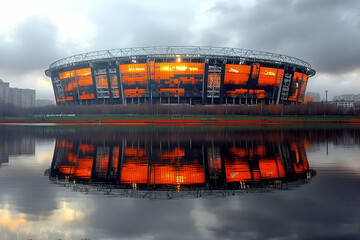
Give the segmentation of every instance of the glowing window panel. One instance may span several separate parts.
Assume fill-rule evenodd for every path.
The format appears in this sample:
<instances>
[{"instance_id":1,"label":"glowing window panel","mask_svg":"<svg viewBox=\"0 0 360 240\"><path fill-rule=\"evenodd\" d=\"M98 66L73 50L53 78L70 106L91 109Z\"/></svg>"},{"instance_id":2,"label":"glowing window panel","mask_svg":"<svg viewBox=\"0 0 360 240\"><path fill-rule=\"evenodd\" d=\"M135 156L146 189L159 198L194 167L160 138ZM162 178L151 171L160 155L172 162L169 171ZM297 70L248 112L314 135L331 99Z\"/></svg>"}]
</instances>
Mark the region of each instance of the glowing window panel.
<instances>
[{"instance_id":1,"label":"glowing window panel","mask_svg":"<svg viewBox=\"0 0 360 240\"><path fill-rule=\"evenodd\" d=\"M199 63L176 62L174 63L154 63L154 78L152 88L151 88L153 96L201 96L202 92L203 71L204 63Z\"/></svg>"},{"instance_id":2,"label":"glowing window panel","mask_svg":"<svg viewBox=\"0 0 360 240\"><path fill-rule=\"evenodd\" d=\"M124 89L124 97L127 98L137 97L141 97L145 96L146 90L144 89L140 89L136 87L135 89Z\"/></svg>"},{"instance_id":3,"label":"glowing window panel","mask_svg":"<svg viewBox=\"0 0 360 240\"><path fill-rule=\"evenodd\" d=\"M244 85L248 82L250 71L251 73L251 66L245 65L226 64L225 71L224 84Z\"/></svg>"},{"instance_id":4,"label":"glowing window panel","mask_svg":"<svg viewBox=\"0 0 360 240\"><path fill-rule=\"evenodd\" d=\"M171 164L167 165L161 164L156 164L154 170L151 175L150 180L150 184L175 184L179 185L186 184L195 184L204 183L205 179L203 165L201 164L181 164L183 165Z\"/></svg>"},{"instance_id":5,"label":"glowing window panel","mask_svg":"<svg viewBox=\"0 0 360 240\"><path fill-rule=\"evenodd\" d=\"M63 141L60 143L57 142L56 146L62 148L67 148L63 155L62 160L63 164L60 166L59 171L64 174L79 178L88 179L91 177L91 173L93 161L94 148L92 146L84 144L80 144L77 148L72 142L67 141Z\"/></svg>"},{"instance_id":6,"label":"glowing window panel","mask_svg":"<svg viewBox=\"0 0 360 240\"><path fill-rule=\"evenodd\" d=\"M125 146L123 156L124 162L121 170L120 181L123 183L147 183L147 179L148 179L147 175L149 162L148 159L146 150L140 146Z\"/></svg>"},{"instance_id":7,"label":"glowing window panel","mask_svg":"<svg viewBox=\"0 0 360 240\"><path fill-rule=\"evenodd\" d=\"M306 74L298 73L300 72L295 72L294 74L290 92L288 100L302 102L304 96L307 83L308 79L308 77Z\"/></svg>"},{"instance_id":8,"label":"glowing window panel","mask_svg":"<svg viewBox=\"0 0 360 240\"><path fill-rule=\"evenodd\" d=\"M280 178L285 177L285 171L283 165L281 164L281 160L279 156L278 156L274 158L260 159L259 160L259 167L262 180L263 179L276 178Z\"/></svg>"},{"instance_id":9,"label":"glowing window panel","mask_svg":"<svg viewBox=\"0 0 360 240\"><path fill-rule=\"evenodd\" d=\"M254 79L258 78L259 74L260 66L259 64L254 64L253 66L252 64L252 69L251 78Z\"/></svg>"},{"instance_id":10,"label":"glowing window panel","mask_svg":"<svg viewBox=\"0 0 360 240\"><path fill-rule=\"evenodd\" d=\"M139 64L128 64L120 65L120 70L122 82L124 90L124 97L126 98L139 97L143 97L146 95L146 91L148 87L147 69L147 65L146 63L143 63Z\"/></svg>"},{"instance_id":11,"label":"glowing window panel","mask_svg":"<svg viewBox=\"0 0 360 240\"><path fill-rule=\"evenodd\" d=\"M225 166L226 178L227 182L228 182L251 181L252 179L250 168L250 167L246 159L227 159L226 157L225 162Z\"/></svg>"},{"instance_id":12,"label":"glowing window panel","mask_svg":"<svg viewBox=\"0 0 360 240\"><path fill-rule=\"evenodd\" d=\"M75 95L77 99L94 99L93 82L90 68L83 68L85 69L80 69L59 73L59 79L61 80L63 87L66 101L71 101L75 99L69 95Z\"/></svg>"},{"instance_id":13,"label":"glowing window panel","mask_svg":"<svg viewBox=\"0 0 360 240\"><path fill-rule=\"evenodd\" d=\"M260 70L258 80L258 87L279 87L284 70L282 69L271 68L261 67Z\"/></svg>"}]
</instances>

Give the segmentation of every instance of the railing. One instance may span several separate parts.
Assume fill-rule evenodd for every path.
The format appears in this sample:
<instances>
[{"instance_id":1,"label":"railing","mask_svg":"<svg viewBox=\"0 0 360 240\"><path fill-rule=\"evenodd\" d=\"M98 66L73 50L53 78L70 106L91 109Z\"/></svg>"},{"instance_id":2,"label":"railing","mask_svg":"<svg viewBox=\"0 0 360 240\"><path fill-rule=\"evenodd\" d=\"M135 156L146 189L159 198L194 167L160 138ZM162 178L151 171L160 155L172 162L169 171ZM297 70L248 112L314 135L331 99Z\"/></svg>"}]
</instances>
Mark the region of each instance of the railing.
<instances>
[{"instance_id":1,"label":"railing","mask_svg":"<svg viewBox=\"0 0 360 240\"><path fill-rule=\"evenodd\" d=\"M115 49L91 52L75 55L61 59L49 65L49 69L80 62L121 58L127 57L148 56L155 57L163 55L197 56L198 57L235 57L242 58L274 61L301 66L307 68L311 68L311 65L303 60L285 55L262 51L250 50L235 48L207 47L185 46L174 46L170 47L152 47L130 48Z\"/></svg>"}]
</instances>

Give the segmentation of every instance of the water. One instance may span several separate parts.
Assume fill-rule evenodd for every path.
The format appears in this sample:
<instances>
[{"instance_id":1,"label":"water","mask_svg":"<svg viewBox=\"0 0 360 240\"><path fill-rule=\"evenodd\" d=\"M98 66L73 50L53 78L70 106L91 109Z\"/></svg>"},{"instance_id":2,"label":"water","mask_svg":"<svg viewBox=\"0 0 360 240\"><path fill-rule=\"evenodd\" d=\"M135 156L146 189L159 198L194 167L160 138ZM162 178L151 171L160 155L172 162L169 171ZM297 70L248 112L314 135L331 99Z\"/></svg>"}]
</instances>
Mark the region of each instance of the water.
<instances>
[{"instance_id":1,"label":"water","mask_svg":"<svg viewBox=\"0 0 360 240\"><path fill-rule=\"evenodd\" d=\"M232 127L196 126L125 127L21 126L8 126L2 125L0 131L0 239L311 239L360 239L360 125L351 125L258 126L254 125Z\"/></svg>"}]
</instances>

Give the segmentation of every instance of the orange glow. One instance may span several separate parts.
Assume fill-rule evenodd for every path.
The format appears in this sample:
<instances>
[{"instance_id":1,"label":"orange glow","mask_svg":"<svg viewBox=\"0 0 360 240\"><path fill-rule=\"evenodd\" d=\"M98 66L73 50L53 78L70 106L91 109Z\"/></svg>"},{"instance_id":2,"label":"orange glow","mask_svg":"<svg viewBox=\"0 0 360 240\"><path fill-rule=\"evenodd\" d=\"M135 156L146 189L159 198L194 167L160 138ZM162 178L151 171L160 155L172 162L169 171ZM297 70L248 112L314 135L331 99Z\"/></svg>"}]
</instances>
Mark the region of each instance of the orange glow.
<instances>
[{"instance_id":1,"label":"orange glow","mask_svg":"<svg viewBox=\"0 0 360 240\"><path fill-rule=\"evenodd\" d=\"M64 174L69 175L80 178L87 179L91 178L91 173L93 162L94 146L87 144L80 144L78 152L74 147L73 142L62 141L61 143L56 143L56 148L64 148L68 149L63 157L63 159L67 163L60 166L59 171Z\"/></svg>"},{"instance_id":2,"label":"orange glow","mask_svg":"<svg viewBox=\"0 0 360 240\"><path fill-rule=\"evenodd\" d=\"M242 95L246 95L248 93L248 89L236 89L233 91L228 91L228 93L229 95L234 97Z\"/></svg>"},{"instance_id":3,"label":"orange glow","mask_svg":"<svg viewBox=\"0 0 360 240\"><path fill-rule=\"evenodd\" d=\"M225 84L244 85L247 84L251 70L251 66L245 65L226 64L224 81L224 85Z\"/></svg>"},{"instance_id":4,"label":"orange glow","mask_svg":"<svg viewBox=\"0 0 360 240\"><path fill-rule=\"evenodd\" d=\"M245 159L239 160L241 159L225 159L225 163L226 167L225 166L226 174L226 178L227 182L249 181L253 180L252 179L251 174L250 167L248 163Z\"/></svg>"},{"instance_id":5,"label":"orange glow","mask_svg":"<svg viewBox=\"0 0 360 240\"><path fill-rule=\"evenodd\" d=\"M160 89L160 94L162 93L166 93L171 96L176 97L180 96L184 96L185 89L183 88L178 88L180 89L174 88L164 88Z\"/></svg>"},{"instance_id":6,"label":"orange glow","mask_svg":"<svg viewBox=\"0 0 360 240\"><path fill-rule=\"evenodd\" d=\"M120 65L119 68L120 66L121 77L124 89L124 97L126 98L139 97L144 97L146 93L147 87L148 89L147 68L147 64L145 63L141 63L139 64L128 64Z\"/></svg>"},{"instance_id":7,"label":"orange glow","mask_svg":"<svg viewBox=\"0 0 360 240\"><path fill-rule=\"evenodd\" d=\"M135 88L137 89L124 89L124 97L126 98L137 97L141 97L145 96L145 89L141 89Z\"/></svg>"},{"instance_id":8,"label":"orange glow","mask_svg":"<svg viewBox=\"0 0 360 240\"><path fill-rule=\"evenodd\" d=\"M231 145L220 154L220 147L207 147L207 156L193 155L187 147L162 148L156 148L155 144L151 151L149 145L132 143L125 146L123 152L121 151L122 147L118 146L108 147L103 145L99 146L95 146L87 143L81 143L62 140L56 142L56 152L62 154L55 154L60 158L56 160L61 164L59 167L59 172L65 175L70 179L74 177L82 179L90 179L103 178L111 174L111 176L117 176L121 183L130 184L134 183L143 184L171 184L175 185L190 184L205 184L205 170L208 171L211 180L219 174L228 182L241 182L260 181L264 179L269 179L284 178L286 175L285 167L289 170L293 169L296 174L309 170L305 148L306 142L293 142L289 145L285 144L284 147L289 158L285 162L284 166L280 155L272 145L260 144L259 145L254 142L247 144ZM206 169L206 165L203 161L207 159L208 169ZM188 157L192 155L193 159Z\"/></svg>"},{"instance_id":9,"label":"orange glow","mask_svg":"<svg viewBox=\"0 0 360 240\"><path fill-rule=\"evenodd\" d=\"M264 98L265 98L266 91L264 90L257 90L249 89L251 90L245 89L237 89L233 91L228 91L228 93L229 95L234 97L243 95L250 96L255 95L256 93L256 97L261 99Z\"/></svg>"},{"instance_id":10,"label":"orange glow","mask_svg":"<svg viewBox=\"0 0 360 240\"><path fill-rule=\"evenodd\" d=\"M295 159L294 157L293 165L295 172L296 173L300 173L305 171L309 169L309 168L307 160L305 153L305 150L304 143L302 142L298 144L296 143L292 143L291 146L292 154L293 152Z\"/></svg>"},{"instance_id":11,"label":"orange glow","mask_svg":"<svg viewBox=\"0 0 360 240\"><path fill-rule=\"evenodd\" d=\"M91 87L93 84L93 82L90 68L83 68L85 69L80 69L59 73L59 77L62 82L63 82L63 88L66 95L67 93L66 101L72 101L73 99L68 98L69 92L74 91L78 93L81 100L82 99L94 99L94 95L93 91ZM77 87L79 87L79 90L77 90Z\"/></svg>"},{"instance_id":12,"label":"orange glow","mask_svg":"<svg viewBox=\"0 0 360 240\"><path fill-rule=\"evenodd\" d=\"M269 86L274 87L279 87L284 70L282 69L271 68L261 67L260 70L258 81L258 86L261 87Z\"/></svg>"},{"instance_id":13,"label":"orange glow","mask_svg":"<svg viewBox=\"0 0 360 240\"><path fill-rule=\"evenodd\" d=\"M203 63L195 63L178 62L174 63L155 63L153 67L154 67L154 80L158 85L152 89L154 96L159 95L164 95L178 97L177 89L180 88L179 95L184 96L188 96L201 95L201 87L196 91L193 90L195 85L202 86L203 76ZM187 89L186 85L190 85Z\"/></svg>"},{"instance_id":14,"label":"orange glow","mask_svg":"<svg viewBox=\"0 0 360 240\"><path fill-rule=\"evenodd\" d=\"M174 161L175 160L182 159L185 155L185 150L182 148L175 148L171 151L165 152L160 152L158 157L159 157L160 160L170 160Z\"/></svg>"},{"instance_id":15,"label":"orange glow","mask_svg":"<svg viewBox=\"0 0 360 240\"><path fill-rule=\"evenodd\" d=\"M112 163L112 167L111 165L112 169L111 170L116 172L118 168L118 163L119 159L120 149L119 147L115 147L113 148Z\"/></svg>"},{"instance_id":16,"label":"orange glow","mask_svg":"<svg viewBox=\"0 0 360 240\"><path fill-rule=\"evenodd\" d=\"M300 72L295 72L293 78L291 94L288 99L288 100L302 102L303 100L308 79L308 77L306 74L298 73Z\"/></svg>"},{"instance_id":17,"label":"orange glow","mask_svg":"<svg viewBox=\"0 0 360 240\"><path fill-rule=\"evenodd\" d=\"M147 162L131 161L129 161L124 163L122 167L122 171L120 177L120 181L123 183L129 183L127 184L136 183L147 183L148 175L147 176L148 171L148 167Z\"/></svg>"},{"instance_id":18,"label":"orange glow","mask_svg":"<svg viewBox=\"0 0 360 240\"><path fill-rule=\"evenodd\" d=\"M269 158L267 159L259 159L259 167L262 179L276 178L280 178L285 177L285 171L283 165L281 164L281 160L279 156L278 156L274 159Z\"/></svg>"},{"instance_id":19,"label":"orange glow","mask_svg":"<svg viewBox=\"0 0 360 240\"><path fill-rule=\"evenodd\" d=\"M258 78L259 74L260 65L259 64L256 64L252 65L252 71L251 75L252 79L254 79Z\"/></svg>"}]
</instances>

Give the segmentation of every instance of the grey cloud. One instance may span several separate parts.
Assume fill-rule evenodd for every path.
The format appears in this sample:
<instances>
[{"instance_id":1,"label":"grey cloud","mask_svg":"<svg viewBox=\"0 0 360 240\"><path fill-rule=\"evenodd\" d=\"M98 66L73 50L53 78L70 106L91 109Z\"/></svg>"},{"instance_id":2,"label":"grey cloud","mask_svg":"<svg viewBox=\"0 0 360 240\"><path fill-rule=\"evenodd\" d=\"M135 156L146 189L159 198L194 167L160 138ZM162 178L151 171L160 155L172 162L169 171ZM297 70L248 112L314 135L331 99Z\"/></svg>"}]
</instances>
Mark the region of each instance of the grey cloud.
<instances>
[{"instance_id":1,"label":"grey cloud","mask_svg":"<svg viewBox=\"0 0 360 240\"><path fill-rule=\"evenodd\" d=\"M14 29L14 34L10 37L14 40L10 41L10 42L0 38L0 51L3 55L0 59L0 66L8 71L10 70L16 72L17 74L39 69L43 69L47 67L51 58L57 58L63 54L57 45L57 27L47 19L35 16L33 16L25 20Z\"/></svg>"},{"instance_id":2,"label":"grey cloud","mask_svg":"<svg viewBox=\"0 0 360 240\"><path fill-rule=\"evenodd\" d=\"M291 239L292 236L296 235L296 239L356 239L359 235L356 228L360 221L358 217L360 213L356 205L360 198L360 194L353 191L359 187L359 181L355 180L357 177L349 173L346 177L340 174L332 174L320 171L317 175L323 175L318 177L316 176L310 184L303 186L289 194L289 192L280 192L263 196L244 196L239 202L243 208L238 211L231 211L224 206L217 207L207 206L206 209L213 212L219 219L219 226L210 228L218 239L222 239L244 237L244 233L249 232L255 234L252 239Z\"/></svg>"},{"instance_id":3,"label":"grey cloud","mask_svg":"<svg viewBox=\"0 0 360 240\"><path fill-rule=\"evenodd\" d=\"M216 24L208 29L204 29L202 36L202 42L209 42L215 31L220 40L218 44L229 44L229 40L234 34L238 36L238 47L252 49L263 50L285 54L301 58L311 63L316 70L331 73L348 71L358 68L360 61L360 46L358 43L360 36L360 30L359 26L360 18L360 1L296 1L272 0L270 1L258 1L253 7L247 8L242 7L240 2L236 4L232 1L223 1L219 2L208 11L216 14L217 18Z\"/></svg>"},{"instance_id":4,"label":"grey cloud","mask_svg":"<svg viewBox=\"0 0 360 240\"><path fill-rule=\"evenodd\" d=\"M102 4L88 13L91 16L96 16L96 18L92 18L94 23L97 27L97 36L94 42L93 48L97 50L102 49L129 47L156 46L181 45L187 45L192 37L193 37L189 27L193 21L194 15L194 9L183 3L165 1L152 4L146 4L139 2L114 2L111 4Z\"/></svg>"}]
</instances>

